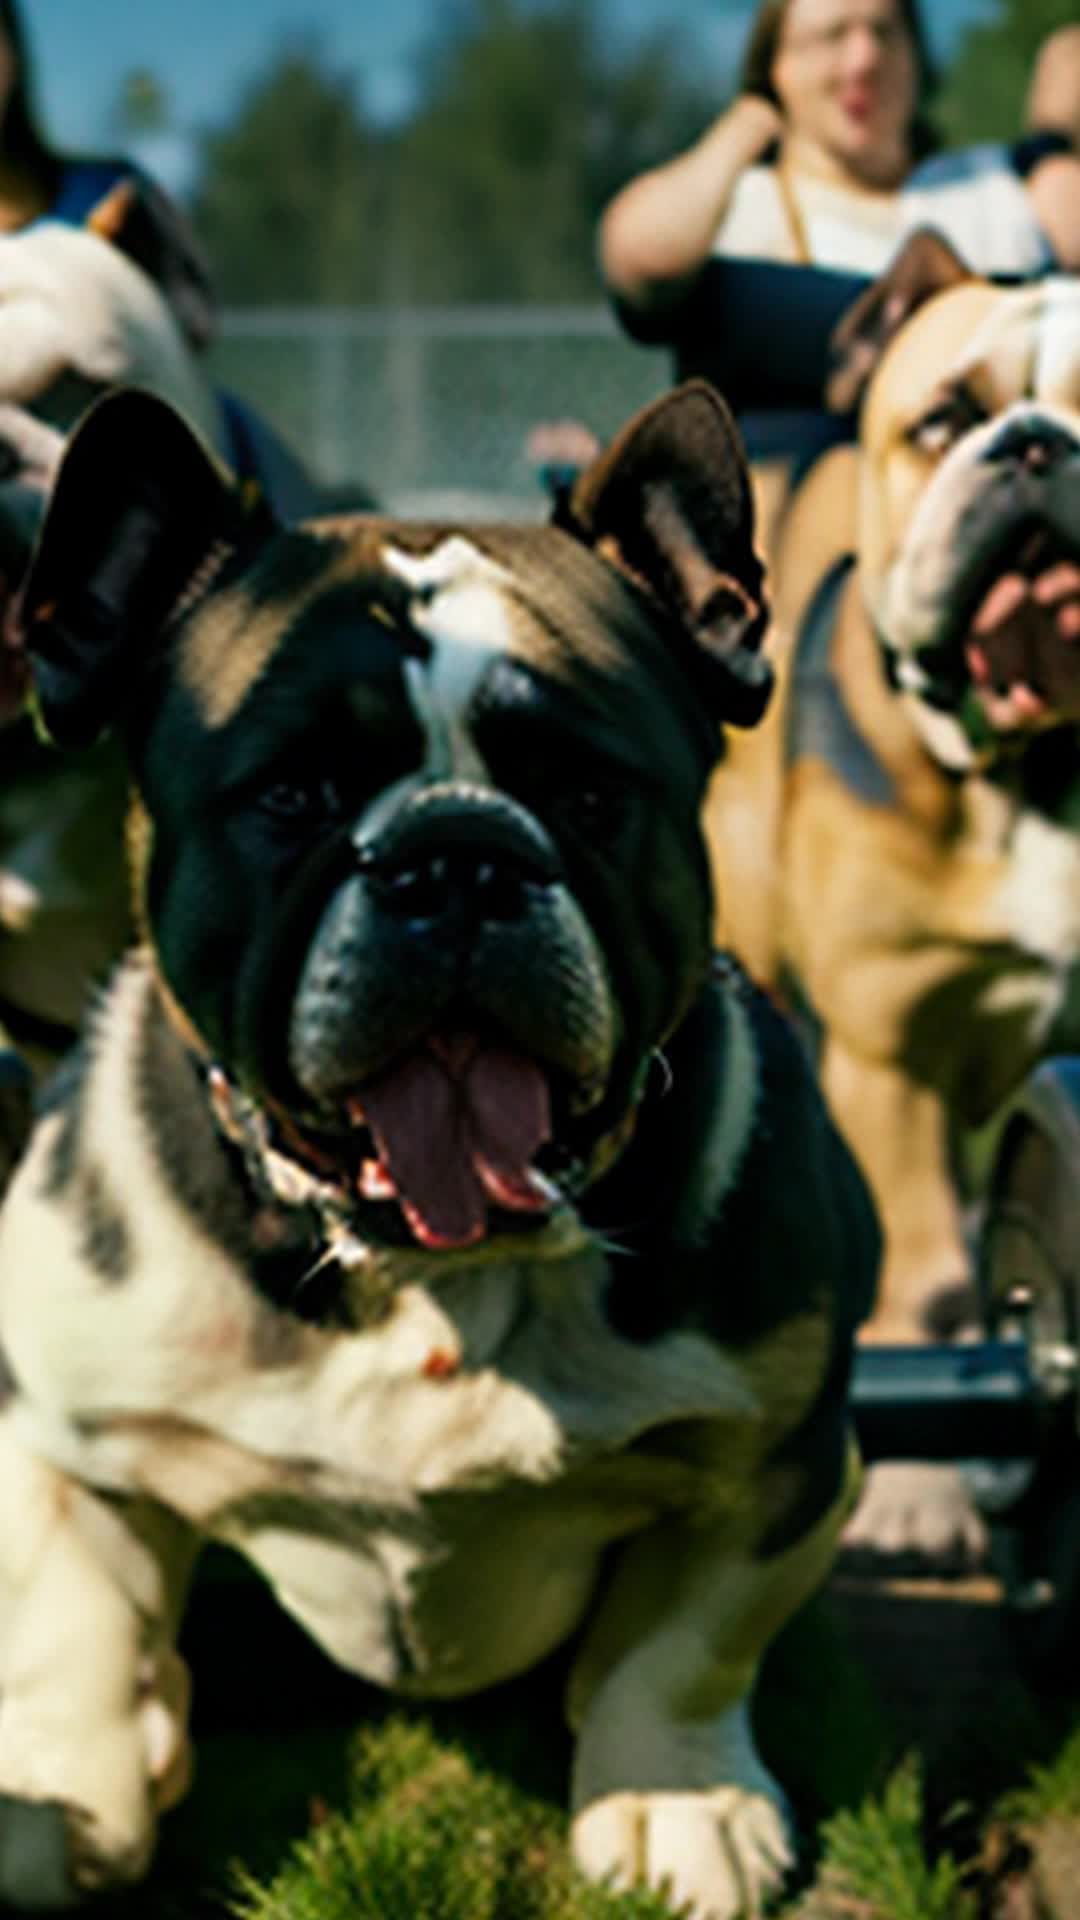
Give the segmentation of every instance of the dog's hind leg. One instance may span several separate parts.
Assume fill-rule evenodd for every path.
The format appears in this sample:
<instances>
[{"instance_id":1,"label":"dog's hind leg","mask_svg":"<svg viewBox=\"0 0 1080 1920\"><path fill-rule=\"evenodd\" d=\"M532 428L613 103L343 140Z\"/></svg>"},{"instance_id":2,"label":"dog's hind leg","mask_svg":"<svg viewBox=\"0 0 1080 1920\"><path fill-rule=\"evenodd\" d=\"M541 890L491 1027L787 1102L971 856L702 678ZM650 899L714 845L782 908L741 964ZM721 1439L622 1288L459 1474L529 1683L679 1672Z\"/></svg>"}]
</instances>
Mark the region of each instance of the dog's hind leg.
<instances>
[{"instance_id":1,"label":"dog's hind leg","mask_svg":"<svg viewBox=\"0 0 1080 1920\"><path fill-rule=\"evenodd\" d=\"M935 1315L949 1307L962 1315L955 1337L962 1338L976 1330L975 1297L959 1192L952 1173L947 1105L937 1088L916 1083L895 1064L859 1059L831 1035L823 1054L822 1083L833 1115L851 1145L872 1190L884 1233L884 1263L876 1309L859 1337L867 1343L923 1344L935 1337ZM892 1460L875 1463L866 1473L863 1494L843 1538L847 1565L961 1575L984 1562L987 1533L963 1473L952 1463Z\"/></svg>"},{"instance_id":2,"label":"dog's hind leg","mask_svg":"<svg viewBox=\"0 0 1080 1920\"><path fill-rule=\"evenodd\" d=\"M784 1797L756 1751L746 1709L761 1654L780 1626L825 1576L849 1497L847 1490L799 1543L765 1559L748 1548L731 1557L731 1537L674 1523L638 1537L617 1563L609 1592L572 1675L570 1711L578 1730L574 1774L572 1842L576 1860L588 1874L626 1889L641 1884L660 1889L693 1920L723 1920L758 1915L793 1861Z\"/></svg>"},{"instance_id":3,"label":"dog's hind leg","mask_svg":"<svg viewBox=\"0 0 1080 1920\"><path fill-rule=\"evenodd\" d=\"M77 1904L90 1892L138 1879L150 1862L158 1812L181 1796L187 1781L186 1676L170 1642L195 1552L190 1534L159 1507L99 1497L27 1449L15 1431L10 1401L0 1421L0 1907L49 1912Z\"/></svg>"}]
</instances>

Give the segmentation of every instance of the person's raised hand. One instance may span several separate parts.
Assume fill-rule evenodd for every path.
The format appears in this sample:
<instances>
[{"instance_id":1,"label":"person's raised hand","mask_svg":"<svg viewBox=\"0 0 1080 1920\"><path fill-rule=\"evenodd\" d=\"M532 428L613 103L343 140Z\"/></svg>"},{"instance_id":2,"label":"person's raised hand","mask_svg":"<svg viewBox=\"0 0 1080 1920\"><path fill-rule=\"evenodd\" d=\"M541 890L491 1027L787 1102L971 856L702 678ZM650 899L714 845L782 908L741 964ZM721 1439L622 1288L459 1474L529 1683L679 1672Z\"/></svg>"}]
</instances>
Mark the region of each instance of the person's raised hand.
<instances>
[{"instance_id":1,"label":"person's raised hand","mask_svg":"<svg viewBox=\"0 0 1080 1920\"><path fill-rule=\"evenodd\" d=\"M729 128L737 131L746 144L746 164L759 159L783 137L786 123L782 112L778 105L761 94L746 92L738 96L727 111L724 120Z\"/></svg>"}]
</instances>

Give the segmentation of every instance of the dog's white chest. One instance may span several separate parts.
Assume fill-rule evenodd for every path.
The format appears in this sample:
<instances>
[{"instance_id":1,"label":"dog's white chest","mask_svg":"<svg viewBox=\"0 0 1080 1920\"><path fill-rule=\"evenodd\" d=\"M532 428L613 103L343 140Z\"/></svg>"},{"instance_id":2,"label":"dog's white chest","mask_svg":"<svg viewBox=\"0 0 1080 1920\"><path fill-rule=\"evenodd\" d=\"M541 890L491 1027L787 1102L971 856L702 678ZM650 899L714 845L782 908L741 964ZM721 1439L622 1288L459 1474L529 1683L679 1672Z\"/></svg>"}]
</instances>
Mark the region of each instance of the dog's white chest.
<instances>
[{"instance_id":1,"label":"dog's white chest","mask_svg":"<svg viewBox=\"0 0 1080 1920\"><path fill-rule=\"evenodd\" d=\"M1080 954L1080 838L1074 826L1061 825L1033 812L1025 812L1017 822L1001 897L1001 906L1008 935L1020 949L1047 962L1055 971L1071 969Z\"/></svg>"},{"instance_id":2,"label":"dog's white chest","mask_svg":"<svg viewBox=\"0 0 1080 1920\"><path fill-rule=\"evenodd\" d=\"M641 1347L618 1336L605 1314L606 1260L591 1244L545 1261L465 1266L436 1287L408 1280L383 1322L352 1332L299 1328L294 1349L258 1358L260 1304L226 1264L176 1259L176 1289L165 1261L110 1292L86 1279L63 1224L52 1217L48 1295L32 1324L11 1329L10 1346L25 1381L49 1378L51 1411L37 1398L16 1411L32 1447L92 1483L150 1495L257 1563L301 1622L343 1665L383 1684L432 1694L470 1690L526 1667L565 1638L588 1607L604 1547L674 1508L685 1509L703 1498L703 1470L668 1450L649 1456L646 1435L671 1423L719 1419L755 1433L763 1419L751 1378L734 1359L702 1334L677 1331ZM123 1393L117 1391L116 1356L125 1353Z\"/></svg>"},{"instance_id":3,"label":"dog's white chest","mask_svg":"<svg viewBox=\"0 0 1080 1920\"><path fill-rule=\"evenodd\" d=\"M1015 825L997 898L994 930L998 941L1028 962L1027 966L1011 966L994 972L980 992L980 1014L986 1018L1006 1020L1024 1032L1027 1047L1043 1047L1055 1023L1063 1020L1070 996L1075 994L1080 958L1080 837L1073 826L1064 826L1032 812L1024 812Z\"/></svg>"},{"instance_id":4,"label":"dog's white chest","mask_svg":"<svg viewBox=\"0 0 1080 1920\"><path fill-rule=\"evenodd\" d=\"M238 1499L219 1508L212 1529L259 1564L287 1606L340 1663L382 1684L429 1695L473 1690L531 1665L567 1637L589 1605L604 1548L674 1508L687 1508L703 1498L703 1470L670 1450L652 1456L634 1443L670 1422L723 1418L753 1425L759 1412L750 1380L715 1344L696 1334L676 1333L644 1349L614 1335L601 1309L602 1266L592 1253L517 1274L482 1269L435 1299L419 1288L375 1342L390 1341L377 1368L369 1354L364 1381L343 1342L333 1394L295 1409L332 1472L284 1517L279 1499Z\"/></svg>"}]
</instances>

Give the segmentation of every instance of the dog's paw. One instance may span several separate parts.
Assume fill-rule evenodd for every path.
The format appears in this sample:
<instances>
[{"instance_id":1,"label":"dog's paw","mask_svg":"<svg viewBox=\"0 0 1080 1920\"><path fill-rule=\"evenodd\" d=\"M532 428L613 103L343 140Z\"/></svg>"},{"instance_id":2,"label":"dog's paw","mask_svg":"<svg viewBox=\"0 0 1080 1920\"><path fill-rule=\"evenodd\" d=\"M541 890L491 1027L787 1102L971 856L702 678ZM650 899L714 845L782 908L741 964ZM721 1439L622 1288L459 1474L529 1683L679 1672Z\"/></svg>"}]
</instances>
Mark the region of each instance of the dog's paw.
<instances>
[{"instance_id":1,"label":"dog's paw","mask_svg":"<svg viewBox=\"0 0 1080 1920\"><path fill-rule=\"evenodd\" d=\"M125 1889L145 1874L153 1852L157 1813L179 1800L191 1777L191 1754L185 1731L188 1699L186 1667L172 1651L144 1663L136 1712L81 1739L52 1744L41 1737L18 1746L10 1732L0 1755L0 1912L51 1913L79 1907L94 1896Z\"/></svg>"},{"instance_id":2,"label":"dog's paw","mask_svg":"<svg viewBox=\"0 0 1080 1920\"><path fill-rule=\"evenodd\" d=\"M766 1899L780 1888L794 1858L786 1820L780 1804L767 1794L732 1785L705 1792L624 1792L607 1795L584 1808L572 1825L574 1858L585 1873L622 1891L644 1886L662 1893L687 1920L749 1920L763 1912Z\"/></svg>"},{"instance_id":3,"label":"dog's paw","mask_svg":"<svg viewBox=\"0 0 1080 1920\"><path fill-rule=\"evenodd\" d=\"M920 1462L882 1462L868 1470L860 1499L841 1539L844 1566L849 1567L957 1575L973 1572L986 1561L988 1534L961 1473L952 1465Z\"/></svg>"}]
</instances>

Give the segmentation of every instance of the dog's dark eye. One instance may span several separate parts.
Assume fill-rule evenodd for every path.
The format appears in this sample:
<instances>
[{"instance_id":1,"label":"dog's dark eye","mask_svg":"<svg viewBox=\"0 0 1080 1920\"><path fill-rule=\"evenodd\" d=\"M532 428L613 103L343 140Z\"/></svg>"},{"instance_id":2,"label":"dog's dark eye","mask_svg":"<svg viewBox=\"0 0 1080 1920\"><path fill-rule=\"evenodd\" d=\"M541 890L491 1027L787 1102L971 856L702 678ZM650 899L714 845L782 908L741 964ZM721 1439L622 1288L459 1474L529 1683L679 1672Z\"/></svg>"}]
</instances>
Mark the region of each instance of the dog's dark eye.
<instances>
[{"instance_id":1,"label":"dog's dark eye","mask_svg":"<svg viewBox=\"0 0 1080 1920\"><path fill-rule=\"evenodd\" d=\"M908 429L908 439L919 451L932 456L945 452L964 434L979 424L988 416L968 389L962 387L951 390L943 396Z\"/></svg>"},{"instance_id":2,"label":"dog's dark eye","mask_svg":"<svg viewBox=\"0 0 1080 1920\"><path fill-rule=\"evenodd\" d=\"M518 733L508 745L506 738L481 739L481 748L496 777L503 777L509 790L553 832L596 847L610 847L624 829L635 796L640 789L640 775L614 760L597 755L554 750L546 735L540 742Z\"/></svg>"},{"instance_id":3,"label":"dog's dark eye","mask_svg":"<svg viewBox=\"0 0 1080 1920\"><path fill-rule=\"evenodd\" d=\"M333 783L325 779L308 782L302 780L282 778L265 788L259 796L259 809L279 823L299 825L313 823L333 817L340 811L340 799Z\"/></svg>"}]
</instances>

